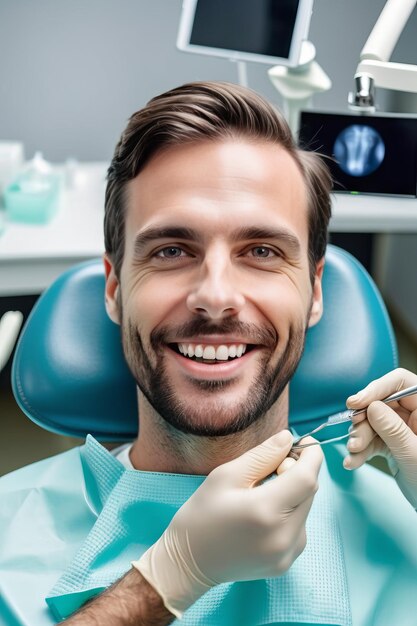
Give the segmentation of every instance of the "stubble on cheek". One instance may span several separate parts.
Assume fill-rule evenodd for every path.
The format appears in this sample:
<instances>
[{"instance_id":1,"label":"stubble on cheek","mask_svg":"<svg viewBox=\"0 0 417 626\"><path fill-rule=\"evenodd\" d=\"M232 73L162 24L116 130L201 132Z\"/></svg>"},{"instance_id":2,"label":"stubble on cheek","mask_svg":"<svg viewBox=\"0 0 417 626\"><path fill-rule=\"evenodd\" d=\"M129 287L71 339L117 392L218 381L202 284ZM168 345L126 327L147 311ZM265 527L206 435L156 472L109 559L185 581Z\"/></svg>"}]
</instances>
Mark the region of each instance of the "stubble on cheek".
<instances>
[{"instance_id":1,"label":"stubble on cheek","mask_svg":"<svg viewBox=\"0 0 417 626\"><path fill-rule=\"evenodd\" d=\"M140 388L144 386L147 393L149 394L151 381L155 371L159 363L152 364L151 360L148 355L139 332L130 319L122 323L122 341L125 358L131 372Z\"/></svg>"},{"instance_id":2,"label":"stubble on cheek","mask_svg":"<svg viewBox=\"0 0 417 626\"><path fill-rule=\"evenodd\" d=\"M282 348L280 355L274 357L280 342L276 330L272 325L261 328L253 324L242 324L231 318L224 320L221 325L215 325L196 317L178 328L160 328L152 331L147 345L132 320L124 317L120 291L119 305L123 350L127 364L139 388L153 408L170 427L187 434L206 436L224 436L244 430L263 416L279 398L293 375L303 353L307 324L305 320L289 326L287 342ZM260 356L251 380L234 402L225 402L221 392L226 392L236 383L235 379L214 381L190 380L196 390L201 392L201 402L190 401L187 396L182 397L176 389L164 363L167 337L184 336L195 337L211 334L229 334L248 338L252 337L253 343L264 344L264 354Z\"/></svg>"},{"instance_id":3,"label":"stubble on cheek","mask_svg":"<svg viewBox=\"0 0 417 626\"><path fill-rule=\"evenodd\" d=\"M130 320L125 320L122 326L123 347L127 363L140 389L151 405L165 422L178 431L188 434L204 436L223 436L243 431L263 416L281 395L293 374L302 354L306 328L302 325L290 327L287 342L276 362L274 356L278 342L260 355L252 377L240 394L231 400L222 394L230 389L233 397L233 385L239 383L239 379L208 381L190 379L190 382L201 395L201 401L197 402L185 394L181 395L175 386L164 361L164 343L163 338L167 336L167 329L151 332L149 355L138 330ZM153 355L154 363L150 362Z\"/></svg>"}]
</instances>

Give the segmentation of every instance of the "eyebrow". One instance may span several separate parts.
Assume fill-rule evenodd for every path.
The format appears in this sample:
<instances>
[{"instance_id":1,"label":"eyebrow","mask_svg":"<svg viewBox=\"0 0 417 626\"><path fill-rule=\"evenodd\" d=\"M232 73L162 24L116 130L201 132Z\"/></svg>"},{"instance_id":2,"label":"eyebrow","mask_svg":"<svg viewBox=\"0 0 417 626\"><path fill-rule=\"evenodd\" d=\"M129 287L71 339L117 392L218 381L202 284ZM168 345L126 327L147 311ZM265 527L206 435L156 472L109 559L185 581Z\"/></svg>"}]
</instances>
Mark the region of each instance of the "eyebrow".
<instances>
[{"instance_id":1,"label":"eyebrow","mask_svg":"<svg viewBox=\"0 0 417 626\"><path fill-rule=\"evenodd\" d=\"M242 227L233 233L232 238L234 241L245 240L278 240L282 241L290 248L293 253L299 253L301 249L300 241L290 230L283 228L259 227Z\"/></svg>"},{"instance_id":2,"label":"eyebrow","mask_svg":"<svg viewBox=\"0 0 417 626\"><path fill-rule=\"evenodd\" d=\"M192 229L179 226L173 226L171 227L150 227L139 233L136 237L134 243L134 247L135 253L140 253L145 245L156 240L163 239L178 239L192 241L200 239L197 233Z\"/></svg>"},{"instance_id":3,"label":"eyebrow","mask_svg":"<svg viewBox=\"0 0 417 626\"><path fill-rule=\"evenodd\" d=\"M258 227L243 227L238 229L233 232L231 238L233 242L245 240L278 240L283 241L294 254L299 254L301 247L298 238L290 231L284 228ZM202 241L202 236L196 231L190 228L179 226L171 226L167 227L150 227L139 233L136 237L134 243L134 249L136 254L140 254L144 246L156 240L165 239L174 239L190 241Z\"/></svg>"}]
</instances>

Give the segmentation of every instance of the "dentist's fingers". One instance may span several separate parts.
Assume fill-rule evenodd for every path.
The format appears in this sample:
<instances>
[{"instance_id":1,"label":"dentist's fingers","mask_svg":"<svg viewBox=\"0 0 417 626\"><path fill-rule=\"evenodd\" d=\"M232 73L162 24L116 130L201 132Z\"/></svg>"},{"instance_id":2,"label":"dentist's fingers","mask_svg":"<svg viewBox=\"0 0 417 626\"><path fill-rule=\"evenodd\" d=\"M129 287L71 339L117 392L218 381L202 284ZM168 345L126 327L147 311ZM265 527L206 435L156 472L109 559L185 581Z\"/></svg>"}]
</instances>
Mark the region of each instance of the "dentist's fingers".
<instances>
[{"instance_id":1,"label":"dentist's fingers","mask_svg":"<svg viewBox=\"0 0 417 626\"><path fill-rule=\"evenodd\" d=\"M260 487L265 493L267 497L274 498L290 509L299 506L301 503L310 498L315 494L318 488L318 476L324 456L320 446L315 445L301 450L298 460L286 471L278 476L275 480L271 480L264 484ZM316 441L311 437L305 437L305 443Z\"/></svg>"},{"instance_id":2,"label":"dentist's fingers","mask_svg":"<svg viewBox=\"0 0 417 626\"><path fill-rule=\"evenodd\" d=\"M384 445L379 438L367 420L355 424L351 429L350 436L346 446L351 456L345 457L343 464L345 468L350 470L359 468L368 460L381 453L384 449Z\"/></svg>"},{"instance_id":3,"label":"dentist's fingers","mask_svg":"<svg viewBox=\"0 0 417 626\"><path fill-rule=\"evenodd\" d=\"M368 420L373 429L378 434L380 439L385 443L390 452L398 462L411 459L416 463L417 459L417 437L407 424L398 414L398 413L382 402L373 402L368 409Z\"/></svg>"},{"instance_id":4,"label":"dentist's fingers","mask_svg":"<svg viewBox=\"0 0 417 626\"><path fill-rule=\"evenodd\" d=\"M345 469L351 470L356 469L360 467L367 461L371 459L376 456L382 455L385 456L383 453L386 451L386 446L379 437L374 437L367 447L358 452L355 453L349 449L350 455L346 456L343 462Z\"/></svg>"},{"instance_id":5,"label":"dentist's fingers","mask_svg":"<svg viewBox=\"0 0 417 626\"><path fill-rule=\"evenodd\" d=\"M368 421L355 425L352 431L347 447L351 455L344 460L345 469L357 469L366 461L377 455L386 456L388 452L400 463L416 457L417 449L417 438L414 432L400 416L397 412L384 403L377 401L370 404L367 411Z\"/></svg>"},{"instance_id":6,"label":"dentist's fingers","mask_svg":"<svg viewBox=\"0 0 417 626\"><path fill-rule=\"evenodd\" d=\"M280 475L289 470L297 462L295 458L288 456L283 461L279 466L277 469L277 474Z\"/></svg>"},{"instance_id":7,"label":"dentist's fingers","mask_svg":"<svg viewBox=\"0 0 417 626\"><path fill-rule=\"evenodd\" d=\"M353 426L350 432L350 436L347 445L348 450L353 453L357 453L362 451L369 446L372 441L376 436L376 434L367 420L365 420Z\"/></svg>"},{"instance_id":8,"label":"dentist's fingers","mask_svg":"<svg viewBox=\"0 0 417 626\"><path fill-rule=\"evenodd\" d=\"M354 409L366 408L372 401L381 400L398 391L417 384L417 375L403 368L398 368L381 377L373 381L363 389L356 394L351 396L347 400L347 407ZM410 411L417 408L417 394L400 400L401 405ZM366 418L366 413L362 413L353 417L353 422L358 423Z\"/></svg>"},{"instance_id":9,"label":"dentist's fingers","mask_svg":"<svg viewBox=\"0 0 417 626\"><path fill-rule=\"evenodd\" d=\"M407 421L407 424L410 429L416 434L417 434L417 407L410 415Z\"/></svg>"},{"instance_id":10,"label":"dentist's fingers","mask_svg":"<svg viewBox=\"0 0 417 626\"><path fill-rule=\"evenodd\" d=\"M272 473L276 472L277 468L286 457L290 451L293 440L292 434L287 430L283 430L235 459L226 463L214 470L214 474L222 473L225 479L237 486L250 488Z\"/></svg>"},{"instance_id":11,"label":"dentist's fingers","mask_svg":"<svg viewBox=\"0 0 417 626\"><path fill-rule=\"evenodd\" d=\"M288 454L288 455L278 467L276 471L277 474L280 475L291 468L296 462L299 458L300 454L297 450L291 448Z\"/></svg>"}]
</instances>

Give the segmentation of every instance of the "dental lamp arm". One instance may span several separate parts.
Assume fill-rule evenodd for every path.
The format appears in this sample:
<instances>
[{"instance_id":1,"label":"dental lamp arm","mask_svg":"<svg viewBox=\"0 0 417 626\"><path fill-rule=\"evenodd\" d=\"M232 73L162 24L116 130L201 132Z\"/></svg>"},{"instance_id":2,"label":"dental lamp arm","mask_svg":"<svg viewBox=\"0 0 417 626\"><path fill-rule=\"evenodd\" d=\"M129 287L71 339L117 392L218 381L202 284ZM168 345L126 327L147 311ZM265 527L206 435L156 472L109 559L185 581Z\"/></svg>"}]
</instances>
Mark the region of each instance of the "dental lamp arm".
<instances>
[{"instance_id":1,"label":"dental lamp arm","mask_svg":"<svg viewBox=\"0 0 417 626\"><path fill-rule=\"evenodd\" d=\"M361 52L360 60L372 59L383 62L389 61L393 51L410 16L417 3L416 0L388 0L381 13Z\"/></svg>"},{"instance_id":2,"label":"dental lamp arm","mask_svg":"<svg viewBox=\"0 0 417 626\"><path fill-rule=\"evenodd\" d=\"M329 90L332 84L330 79L318 63L314 60L316 52L314 45L307 40L303 42L299 63L295 68L291 68L278 65L273 67L268 70L268 75L272 83L283 98L283 111L292 132L296 136L298 131L299 115L301 110L309 106L312 96L316 93L323 92Z\"/></svg>"},{"instance_id":3,"label":"dental lamp arm","mask_svg":"<svg viewBox=\"0 0 417 626\"><path fill-rule=\"evenodd\" d=\"M417 65L395 63L388 61L407 22L417 3L417 0L388 0L364 46L361 52L360 59L355 76L356 92L349 95L349 104L355 108L374 110L374 86L409 92L417 92Z\"/></svg>"}]
</instances>

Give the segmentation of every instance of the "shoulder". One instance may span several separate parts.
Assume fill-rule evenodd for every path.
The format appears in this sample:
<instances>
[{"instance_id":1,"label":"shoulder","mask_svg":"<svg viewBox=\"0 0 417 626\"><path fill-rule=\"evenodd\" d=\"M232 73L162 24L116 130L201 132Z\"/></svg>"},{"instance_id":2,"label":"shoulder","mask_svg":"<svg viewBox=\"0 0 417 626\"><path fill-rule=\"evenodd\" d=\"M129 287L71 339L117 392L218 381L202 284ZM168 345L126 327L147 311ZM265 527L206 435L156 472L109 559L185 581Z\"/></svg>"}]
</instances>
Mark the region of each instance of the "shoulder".
<instances>
[{"instance_id":1,"label":"shoulder","mask_svg":"<svg viewBox=\"0 0 417 626\"><path fill-rule=\"evenodd\" d=\"M32 489L61 482L61 478L69 476L68 472L75 473L82 472L80 453L80 448L78 447L70 450L31 464L7 474L0 478L0 494L3 496L14 493L18 491Z\"/></svg>"},{"instance_id":2,"label":"shoulder","mask_svg":"<svg viewBox=\"0 0 417 626\"><path fill-rule=\"evenodd\" d=\"M44 601L45 597L77 553L96 520L86 497L85 482L81 454L82 446L24 467L5 476L0 479L0 585L4 601L18 620L15 624L54 624ZM0 625L5 610L0 598ZM11 624L16 622L11 616Z\"/></svg>"},{"instance_id":3,"label":"shoulder","mask_svg":"<svg viewBox=\"0 0 417 626\"><path fill-rule=\"evenodd\" d=\"M16 550L16 554L30 554L38 559L38 547L48 545L47 552L59 555L67 544L78 547L80 541L84 538L97 517L91 509L86 493L86 484L80 452L83 449L78 447L68 451L24 467L0 478L0 562L11 546L21 545L22 550Z\"/></svg>"}]
</instances>

